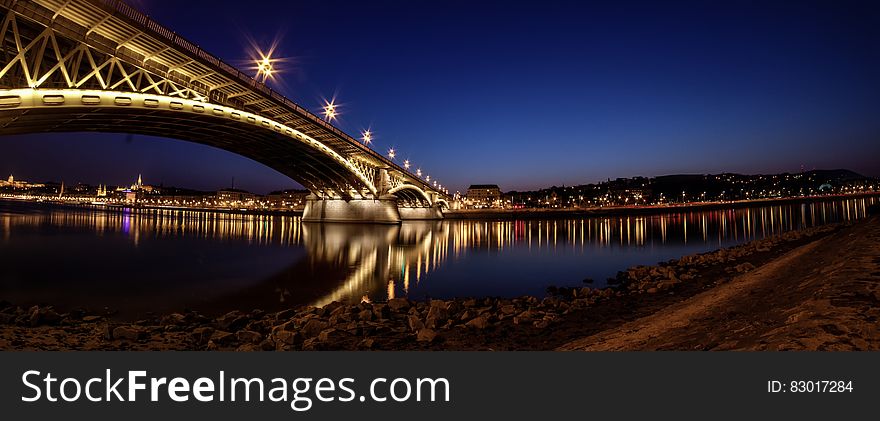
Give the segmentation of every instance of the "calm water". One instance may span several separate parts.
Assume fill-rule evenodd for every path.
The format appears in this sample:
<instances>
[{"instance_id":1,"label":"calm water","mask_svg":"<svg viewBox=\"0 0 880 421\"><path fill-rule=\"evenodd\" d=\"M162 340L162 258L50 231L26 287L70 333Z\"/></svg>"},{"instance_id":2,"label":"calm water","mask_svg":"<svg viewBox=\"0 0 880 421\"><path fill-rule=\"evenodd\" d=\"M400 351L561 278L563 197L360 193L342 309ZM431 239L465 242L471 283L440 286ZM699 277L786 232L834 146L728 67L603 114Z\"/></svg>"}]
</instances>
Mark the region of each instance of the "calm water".
<instances>
[{"instance_id":1,"label":"calm water","mask_svg":"<svg viewBox=\"0 0 880 421\"><path fill-rule=\"evenodd\" d=\"M237 309L277 309L296 304L321 304L336 300L359 301L365 296L376 301L403 296L420 299L425 297L542 295L548 285L581 285L585 278L595 279L597 287L618 271L639 264L651 264L688 254L712 250L774 234L832 222L862 218L877 198L861 198L818 203L646 216L623 216L562 220L408 222L395 226L302 223L298 217L226 214L210 212L143 209L107 210L0 201L0 299L23 305L46 303L63 309L82 308L99 311L106 307L119 311L120 317L137 317L145 313L194 309L211 314Z\"/></svg>"}]
</instances>

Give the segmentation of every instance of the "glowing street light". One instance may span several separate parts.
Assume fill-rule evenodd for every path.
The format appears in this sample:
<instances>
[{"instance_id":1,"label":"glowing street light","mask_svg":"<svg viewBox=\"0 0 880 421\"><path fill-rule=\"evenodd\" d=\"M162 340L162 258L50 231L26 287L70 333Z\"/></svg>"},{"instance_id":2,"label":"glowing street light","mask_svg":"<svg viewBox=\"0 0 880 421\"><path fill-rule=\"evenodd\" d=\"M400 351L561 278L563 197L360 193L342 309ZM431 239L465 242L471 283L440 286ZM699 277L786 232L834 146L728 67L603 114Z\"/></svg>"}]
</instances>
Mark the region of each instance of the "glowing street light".
<instances>
[{"instance_id":1,"label":"glowing street light","mask_svg":"<svg viewBox=\"0 0 880 421\"><path fill-rule=\"evenodd\" d=\"M325 121L332 121L338 116L338 112L336 108L335 100L329 102L325 100L325 104L323 108L324 112Z\"/></svg>"},{"instance_id":2,"label":"glowing street light","mask_svg":"<svg viewBox=\"0 0 880 421\"><path fill-rule=\"evenodd\" d=\"M388 154L389 158L393 160L395 158L396 154L394 148L390 148L392 149L389 149Z\"/></svg>"},{"instance_id":3,"label":"glowing street light","mask_svg":"<svg viewBox=\"0 0 880 421\"><path fill-rule=\"evenodd\" d=\"M418 169L417 170L417 176L420 177L422 176L422 172L420 168Z\"/></svg>"},{"instance_id":4,"label":"glowing street light","mask_svg":"<svg viewBox=\"0 0 880 421\"><path fill-rule=\"evenodd\" d=\"M265 83L267 79L271 79L275 71L273 64L274 60L268 55L263 55L262 53L258 53L263 57L261 59L256 61L257 73L255 79L259 80L263 83ZM262 79L260 79L262 75Z\"/></svg>"},{"instance_id":5,"label":"glowing street light","mask_svg":"<svg viewBox=\"0 0 880 421\"><path fill-rule=\"evenodd\" d=\"M405 169L409 169L410 168L410 164L409 160L406 160L405 159L404 164Z\"/></svg>"},{"instance_id":6,"label":"glowing street light","mask_svg":"<svg viewBox=\"0 0 880 421\"><path fill-rule=\"evenodd\" d=\"M372 139L372 134L370 130L366 130L362 132L362 139L365 145L369 145Z\"/></svg>"},{"instance_id":7,"label":"glowing street light","mask_svg":"<svg viewBox=\"0 0 880 421\"><path fill-rule=\"evenodd\" d=\"M430 175L427 175L426 177L426 181L430 182Z\"/></svg>"}]
</instances>

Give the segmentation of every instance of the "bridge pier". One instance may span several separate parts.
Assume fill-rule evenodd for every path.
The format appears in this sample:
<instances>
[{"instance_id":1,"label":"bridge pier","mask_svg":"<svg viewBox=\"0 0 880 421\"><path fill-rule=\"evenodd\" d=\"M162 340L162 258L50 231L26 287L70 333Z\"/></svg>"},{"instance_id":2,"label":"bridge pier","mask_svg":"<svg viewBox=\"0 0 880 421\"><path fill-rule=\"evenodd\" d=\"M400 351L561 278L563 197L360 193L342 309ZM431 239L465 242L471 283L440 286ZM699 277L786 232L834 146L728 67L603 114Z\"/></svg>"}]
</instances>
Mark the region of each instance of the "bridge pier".
<instances>
[{"instance_id":1,"label":"bridge pier","mask_svg":"<svg viewBox=\"0 0 880 421\"><path fill-rule=\"evenodd\" d=\"M305 222L352 222L365 223L396 224L400 223L402 218L397 205L397 198L392 195L385 195L377 199L351 199L347 200L339 199L320 198L312 194L307 197L302 219Z\"/></svg>"},{"instance_id":2,"label":"bridge pier","mask_svg":"<svg viewBox=\"0 0 880 421\"><path fill-rule=\"evenodd\" d=\"M428 207L399 207L399 213L402 220L439 220L443 219L443 215L439 206L435 205Z\"/></svg>"}]
</instances>

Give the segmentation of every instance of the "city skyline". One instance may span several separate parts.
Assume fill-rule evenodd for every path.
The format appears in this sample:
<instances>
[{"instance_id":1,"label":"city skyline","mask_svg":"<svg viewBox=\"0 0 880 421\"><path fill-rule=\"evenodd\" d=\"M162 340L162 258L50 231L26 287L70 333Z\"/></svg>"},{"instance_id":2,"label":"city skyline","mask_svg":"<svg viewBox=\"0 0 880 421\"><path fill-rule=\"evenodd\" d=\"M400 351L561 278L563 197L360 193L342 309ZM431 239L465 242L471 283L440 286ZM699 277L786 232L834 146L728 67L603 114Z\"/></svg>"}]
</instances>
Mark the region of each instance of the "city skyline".
<instances>
[{"instance_id":1,"label":"city skyline","mask_svg":"<svg viewBox=\"0 0 880 421\"><path fill-rule=\"evenodd\" d=\"M229 13L230 3L192 9L209 14L195 19L188 11L144 2L135 5L207 50L245 69L251 40L263 49L279 37L277 56L290 58L268 84L318 114L323 100L336 98L340 115L334 124L354 136L370 128L375 151L395 147L400 162L407 158L455 191L476 183L497 183L507 190L528 190L554 185L586 184L612 178L688 173L774 173L816 169L847 168L874 178L880 174L875 157L880 151L877 96L880 84L875 78L880 62L872 46L879 37L871 4L855 2L840 6L818 3L743 5L665 4L583 5L563 1L537 12L525 4L492 3L415 6L392 2L281 5L274 16ZM293 181L260 164L216 149L180 141L129 135L83 134L36 135L4 138L0 170L32 180L70 180L98 184L97 176L128 177L131 172L152 174L153 183L209 190L229 186L234 176L237 186L260 193L298 187ZM224 27L232 28L225 37L209 35ZM290 14L315 17L290 23Z\"/></svg>"}]
</instances>

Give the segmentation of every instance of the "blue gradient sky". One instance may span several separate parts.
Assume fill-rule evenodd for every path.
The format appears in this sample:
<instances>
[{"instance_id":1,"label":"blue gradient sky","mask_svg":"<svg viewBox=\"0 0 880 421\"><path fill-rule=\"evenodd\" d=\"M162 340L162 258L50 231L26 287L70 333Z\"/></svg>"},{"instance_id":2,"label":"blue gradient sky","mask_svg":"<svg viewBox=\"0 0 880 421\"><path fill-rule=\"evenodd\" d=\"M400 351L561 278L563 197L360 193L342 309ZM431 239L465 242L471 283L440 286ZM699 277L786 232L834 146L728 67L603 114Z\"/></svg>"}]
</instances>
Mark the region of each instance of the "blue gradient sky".
<instances>
[{"instance_id":1,"label":"blue gradient sky","mask_svg":"<svg viewBox=\"0 0 880 421\"><path fill-rule=\"evenodd\" d=\"M184 8L167 1L143 0L133 3L160 22L229 62L241 63L248 57L248 36L267 46L280 33L279 55L292 58L276 88L304 106L318 112L322 97L337 96L343 114L338 126L352 134L372 125L377 149L392 147L453 190L474 183L497 183L505 190L588 183L609 178L676 173L777 172L817 168L845 168L880 177L880 11L876 2L719 2L443 1L312 1L258 2L257 12L236 2L189 0ZM0 171L29 179L124 183L143 173L147 182L211 189L227 186L235 176L237 186L259 192L295 186L289 179L256 163L219 150L178 141L137 136L61 134L1 138Z\"/></svg>"}]
</instances>

